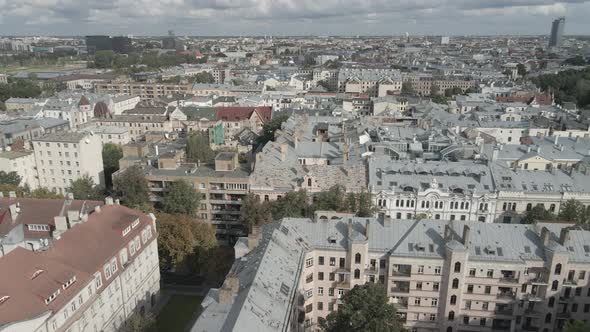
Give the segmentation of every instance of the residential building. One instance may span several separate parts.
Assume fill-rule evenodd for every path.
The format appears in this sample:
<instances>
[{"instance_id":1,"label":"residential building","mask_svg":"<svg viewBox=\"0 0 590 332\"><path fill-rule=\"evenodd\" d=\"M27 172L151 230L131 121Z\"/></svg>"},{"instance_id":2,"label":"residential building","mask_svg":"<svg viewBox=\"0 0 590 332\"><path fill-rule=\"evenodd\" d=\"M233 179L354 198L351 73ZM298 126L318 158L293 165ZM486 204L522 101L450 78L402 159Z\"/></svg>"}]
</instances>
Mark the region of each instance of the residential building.
<instances>
[{"instance_id":1,"label":"residential building","mask_svg":"<svg viewBox=\"0 0 590 332\"><path fill-rule=\"evenodd\" d=\"M95 90L97 93L120 94L124 94L134 96L138 96L142 99L153 99L159 97L176 94L188 94L192 93L192 84L173 84L143 83L139 82L137 83L95 83Z\"/></svg>"},{"instance_id":2,"label":"residential building","mask_svg":"<svg viewBox=\"0 0 590 332\"><path fill-rule=\"evenodd\" d=\"M104 184L104 174L102 158L102 146L100 137L91 133L71 132L64 132L62 133L48 134L33 140L33 147L35 155L38 177L39 175L39 185L58 193L65 194L71 182L86 175L92 178L95 184Z\"/></svg>"},{"instance_id":3,"label":"residential building","mask_svg":"<svg viewBox=\"0 0 590 332\"><path fill-rule=\"evenodd\" d=\"M155 217L114 203L112 199L107 198L106 203L86 201L1 198L0 205L9 212L3 214L0 228L4 231L7 226L12 228L8 237L0 237L0 247L5 248L6 241L25 240L26 245L19 245L0 257L0 300L0 331L70 331L74 332L91 331L118 331L124 328L128 319L134 314L142 314L154 307L159 296L160 280Z\"/></svg>"},{"instance_id":4,"label":"residential building","mask_svg":"<svg viewBox=\"0 0 590 332\"><path fill-rule=\"evenodd\" d=\"M191 331L319 331L319 321L339 308L343 296L355 286L367 283L378 283L383 285L391 302L396 306L398 318L408 331L560 331L569 319L586 320L588 315L586 296L589 289L588 260L590 232L579 227L566 224L550 224L512 225L440 220L403 220L355 218L325 212L314 220L288 218L255 231L247 238L241 239L235 246L238 256L222 287L210 290L203 304L204 310Z\"/></svg>"},{"instance_id":5,"label":"residential building","mask_svg":"<svg viewBox=\"0 0 590 332\"><path fill-rule=\"evenodd\" d=\"M7 148L0 152L0 171L3 171L7 173L16 172L21 178L20 186L28 186L31 190L38 189L38 176L37 174L35 157L33 151L16 151L9 148Z\"/></svg>"},{"instance_id":6,"label":"residential building","mask_svg":"<svg viewBox=\"0 0 590 332\"><path fill-rule=\"evenodd\" d=\"M225 129L226 139L230 140L240 132L245 129L248 129L256 133L260 133L264 124L271 121L272 117L272 107L266 107L263 106L259 107L215 107L216 120L223 122Z\"/></svg>"},{"instance_id":7,"label":"residential building","mask_svg":"<svg viewBox=\"0 0 590 332\"><path fill-rule=\"evenodd\" d=\"M129 130L125 127L105 126L87 126L79 130L79 131L83 133L90 133L99 137L102 145L109 143L120 145L126 144L130 142L131 138L129 134Z\"/></svg>"}]
</instances>

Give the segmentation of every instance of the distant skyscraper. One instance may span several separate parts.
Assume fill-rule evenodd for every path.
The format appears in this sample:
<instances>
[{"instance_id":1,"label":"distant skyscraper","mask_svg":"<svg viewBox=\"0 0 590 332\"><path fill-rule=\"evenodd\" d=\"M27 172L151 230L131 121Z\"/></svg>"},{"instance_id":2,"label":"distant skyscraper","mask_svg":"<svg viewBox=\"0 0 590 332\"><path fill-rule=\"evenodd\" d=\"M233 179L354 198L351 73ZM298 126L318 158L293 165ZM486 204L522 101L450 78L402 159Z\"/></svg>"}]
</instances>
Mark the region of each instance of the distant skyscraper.
<instances>
[{"instance_id":1,"label":"distant skyscraper","mask_svg":"<svg viewBox=\"0 0 590 332\"><path fill-rule=\"evenodd\" d=\"M553 21L552 26L549 44L549 47L556 47L560 46L562 41L565 23L565 17L561 17Z\"/></svg>"}]
</instances>

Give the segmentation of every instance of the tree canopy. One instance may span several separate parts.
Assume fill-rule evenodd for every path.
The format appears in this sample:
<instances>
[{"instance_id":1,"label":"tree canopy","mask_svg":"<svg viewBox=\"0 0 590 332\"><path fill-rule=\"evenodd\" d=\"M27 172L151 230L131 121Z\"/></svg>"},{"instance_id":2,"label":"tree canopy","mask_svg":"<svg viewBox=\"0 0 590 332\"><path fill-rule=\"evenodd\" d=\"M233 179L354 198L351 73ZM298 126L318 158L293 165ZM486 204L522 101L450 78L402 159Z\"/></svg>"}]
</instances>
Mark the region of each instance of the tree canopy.
<instances>
[{"instance_id":1,"label":"tree canopy","mask_svg":"<svg viewBox=\"0 0 590 332\"><path fill-rule=\"evenodd\" d=\"M105 183L108 188L112 186L112 174L119 170L119 161L123 156L122 149L120 145L111 143L105 143L102 150L103 165L105 177Z\"/></svg>"},{"instance_id":2,"label":"tree canopy","mask_svg":"<svg viewBox=\"0 0 590 332\"><path fill-rule=\"evenodd\" d=\"M0 171L0 183L8 185L18 186L20 183L22 179L18 174L17 172L10 172Z\"/></svg>"},{"instance_id":3,"label":"tree canopy","mask_svg":"<svg viewBox=\"0 0 590 332\"><path fill-rule=\"evenodd\" d=\"M85 174L84 176L73 181L71 183L67 190L74 195L74 199L85 200L101 200L105 197L103 196L104 190L95 184L93 178Z\"/></svg>"},{"instance_id":4,"label":"tree canopy","mask_svg":"<svg viewBox=\"0 0 590 332\"><path fill-rule=\"evenodd\" d=\"M123 172L113 179L113 186L117 196L121 199L123 204L129 207L135 208L139 208L148 204L150 200L149 195L148 183L141 168L137 166L131 166L123 171Z\"/></svg>"},{"instance_id":5,"label":"tree canopy","mask_svg":"<svg viewBox=\"0 0 590 332\"><path fill-rule=\"evenodd\" d=\"M215 81L213 76L211 73L203 71L198 73L192 77L191 77L190 81L193 83L208 83L206 84L214 83Z\"/></svg>"},{"instance_id":6,"label":"tree canopy","mask_svg":"<svg viewBox=\"0 0 590 332\"><path fill-rule=\"evenodd\" d=\"M400 332L404 330L396 317L396 310L393 304L388 303L388 299L385 288L382 285L374 283L367 283L361 286L357 285L342 297L342 303L335 312L330 313L325 320L320 320L320 326L327 332L358 331L387 332Z\"/></svg>"},{"instance_id":7,"label":"tree canopy","mask_svg":"<svg viewBox=\"0 0 590 332\"><path fill-rule=\"evenodd\" d=\"M164 195L160 203L162 212L173 214L185 214L194 217L196 216L199 206L201 196L199 192L193 188L193 186L186 181L182 180L176 180L168 185L168 190Z\"/></svg>"},{"instance_id":8,"label":"tree canopy","mask_svg":"<svg viewBox=\"0 0 590 332\"><path fill-rule=\"evenodd\" d=\"M18 79L16 80L12 80L5 84L0 84L0 101L3 102L12 97L25 98L35 98L40 96L42 92L41 88L31 80Z\"/></svg>"},{"instance_id":9,"label":"tree canopy","mask_svg":"<svg viewBox=\"0 0 590 332\"><path fill-rule=\"evenodd\" d=\"M521 222L527 224L531 224L535 222L536 221L549 221L554 219L555 215L549 211L545 209L543 205L538 205L534 207L531 210L526 212Z\"/></svg>"},{"instance_id":10,"label":"tree canopy","mask_svg":"<svg viewBox=\"0 0 590 332\"><path fill-rule=\"evenodd\" d=\"M570 199L563 204L561 206L559 215L559 219L566 221L573 222L579 224L583 224L587 223L589 217L587 215L585 206L580 202L574 199Z\"/></svg>"},{"instance_id":11,"label":"tree canopy","mask_svg":"<svg viewBox=\"0 0 590 332\"><path fill-rule=\"evenodd\" d=\"M271 207L268 202L261 202L256 198L254 194L249 193L242 202L241 215L241 221L250 228L255 225L259 225L267 223L272 221L272 216Z\"/></svg>"},{"instance_id":12,"label":"tree canopy","mask_svg":"<svg viewBox=\"0 0 590 332\"><path fill-rule=\"evenodd\" d=\"M192 218L186 215L176 215L159 213L156 220L158 231L158 247L160 262L160 267L166 270L174 268L179 269L183 268L198 269L206 258L209 251L217 246L215 234L215 226Z\"/></svg>"},{"instance_id":13,"label":"tree canopy","mask_svg":"<svg viewBox=\"0 0 590 332\"><path fill-rule=\"evenodd\" d=\"M402 82L402 86L401 93L404 94L412 94L415 92L414 89L413 85L411 81L405 81L407 82Z\"/></svg>"},{"instance_id":14,"label":"tree canopy","mask_svg":"<svg viewBox=\"0 0 590 332\"><path fill-rule=\"evenodd\" d=\"M188 137L186 148L186 157L188 161L195 162L199 161L207 163L214 161L215 154L210 147L208 137L205 133L201 132L195 132Z\"/></svg>"},{"instance_id":15,"label":"tree canopy","mask_svg":"<svg viewBox=\"0 0 590 332\"><path fill-rule=\"evenodd\" d=\"M566 332L587 332L590 328L590 327L586 325L583 321L577 320L573 321L567 321L563 331Z\"/></svg>"},{"instance_id":16,"label":"tree canopy","mask_svg":"<svg viewBox=\"0 0 590 332\"><path fill-rule=\"evenodd\" d=\"M276 131L281 128L282 123L286 121L290 117L286 113L275 117L269 122L265 123L263 126L261 135L257 138L257 145L264 146L268 142L274 140L274 136Z\"/></svg>"},{"instance_id":17,"label":"tree canopy","mask_svg":"<svg viewBox=\"0 0 590 332\"><path fill-rule=\"evenodd\" d=\"M56 193L45 187L39 187L31 192L31 197L33 198L46 199L59 199L63 198L63 195Z\"/></svg>"},{"instance_id":18,"label":"tree canopy","mask_svg":"<svg viewBox=\"0 0 590 332\"><path fill-rule=\"evenodd\" d=\"M556 74L545 74L531 79L533 83L534 83L544 91L549 91L554 93L557 104L562 104L565 102L576 102L578 107L582 108L590 104L590 66L589 66L582 70L569 70L561 71Z\"/></svg>"}]
</instances>

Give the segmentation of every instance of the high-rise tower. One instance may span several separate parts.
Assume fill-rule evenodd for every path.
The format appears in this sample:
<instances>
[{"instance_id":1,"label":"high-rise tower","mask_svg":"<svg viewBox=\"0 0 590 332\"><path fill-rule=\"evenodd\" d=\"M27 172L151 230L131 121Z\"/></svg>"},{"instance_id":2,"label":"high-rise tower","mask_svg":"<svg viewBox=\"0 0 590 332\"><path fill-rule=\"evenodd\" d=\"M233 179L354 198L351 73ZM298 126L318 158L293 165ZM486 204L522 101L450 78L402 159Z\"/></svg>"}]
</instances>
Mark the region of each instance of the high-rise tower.
<instances>
[{"instance_id":1,"label":"high-rise tower","mask_svg":"<svg viewBox=\"0 0 590 332\"><path fill-rule=\"evenodd\" d=\"M553 21L551 31L550 39L549 43L549 47L558 47L560 46L562 41L565 23L565 17L561 17Z\"/></svg>"}]
</instances>

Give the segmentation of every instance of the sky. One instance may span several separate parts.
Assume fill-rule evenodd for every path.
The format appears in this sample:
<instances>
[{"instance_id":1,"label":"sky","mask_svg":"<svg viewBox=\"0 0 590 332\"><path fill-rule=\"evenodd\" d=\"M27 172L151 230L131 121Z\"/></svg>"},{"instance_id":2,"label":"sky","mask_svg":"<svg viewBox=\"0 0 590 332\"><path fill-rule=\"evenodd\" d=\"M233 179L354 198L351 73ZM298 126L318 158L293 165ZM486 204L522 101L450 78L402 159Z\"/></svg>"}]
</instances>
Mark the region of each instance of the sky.
<instances>
[{"instance_id":1,"label":"sky","mask_svg":"<svg viewBox=\"0 0 590 332\"><path fill-rule=\"evenodd\" d=\"M566 0L558 2L546 0L211 0L0 0L0 35L84 35L88 34L133 35L165 35L170 28L178 35L209 36L235 35L402 35L407 32L412 35L545 35L549 33L552 20L560 16L566 16L565 34L590 34L590 0Z\"/></svg>"}]
</instances>

